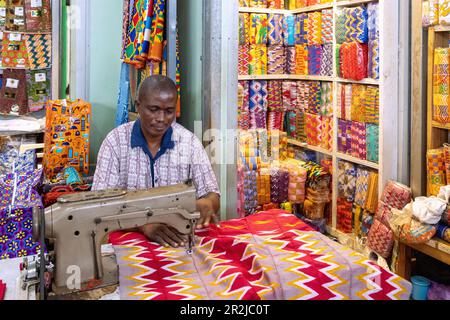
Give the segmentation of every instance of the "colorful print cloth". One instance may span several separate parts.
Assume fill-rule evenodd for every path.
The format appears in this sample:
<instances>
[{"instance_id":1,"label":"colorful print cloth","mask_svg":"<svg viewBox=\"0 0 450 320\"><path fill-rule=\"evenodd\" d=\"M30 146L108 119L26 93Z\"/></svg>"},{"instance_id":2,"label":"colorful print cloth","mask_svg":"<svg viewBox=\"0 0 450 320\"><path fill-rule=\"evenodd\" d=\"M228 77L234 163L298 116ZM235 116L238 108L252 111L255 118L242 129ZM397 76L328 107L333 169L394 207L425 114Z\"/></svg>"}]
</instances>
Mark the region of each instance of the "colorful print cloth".
<instances>
[{"instance_id":1,"label":"colorful print cloth","mask_svg":"<svg viewBox=\"0 0 450 320\"><path fill-rule=\"evenodd\" d=\"M0 188L1 192L0 197L0 208L15 207L27 207L32 201L36 199L36 194L34 188L38 185L41 180L42 174L42 169L38 169L34 171L25 173L14 173L5 175L0 178Z\"/></svg>"},{"instance_id":2,"label":"colorful print cloth","mask_svg":"<svg viewBox=\"0 0 450 320\"><path fill-rule=\"evenodd\" d=\"M51 63L52 43L50 34L35 34L33 35L25 35L26 46L28 55L29 62L29 66L31 70L42 69L46 69L51 67Z\"/></svg>"},{"instance_id":3,"label":"colorful print cloth","mask_svg":"<svg viewBox=\"0 0 450 320\"><path fill-rule=\"evenodd\" d=\"M21 144L36 143L36 138L32 138L18 137L11 136L6 144L0 150L0 176L13 173L24 174L28 172L34 171L36 163L36 150L30 150L20 154L19 149Z\"/></svg>"},{"instance_id":4,"label":"colorful print cloth","mask_svg":"<svg viewBox=\"0 0 450 320\"><path fill-rule=\"evenodd\" d=\"M0 91L0 113L11 115L19 116L27 114L29 112L28 105L27 93L26 84L26 70L22 69L5 69L3 72L3 76L2 87Z\"/></svg>"},{"instance_id":5,"label":"colorful print cloth","mask_svg":"<svg viewBox=\"0 0 450 320\"><path fill-rule=\"evenodd\" d=\"M209 229L198 231L192 255L187 255L184 248L165 248L150 242L142 234L117 232L110 235L110 240L115 247L119 269L120 294L122 300L204 300L224 299L235 300L383 300L409 299L412 284L378 266L357 253L346 248L317 232L293 215L280 210L273 210L239 219L223 222L217 226L213 225Z\"/></svg>"},{"instance_id":6,"label":"colorful print cloth","mask_svg":"<svg viewBox=\"0 0 450 320\"><path fill-rule=\"evenodd\" d=\"M35 32L50 31L52 23L51 12L51 0L43 0L39 1L33 0L25 0L26 24L26 28L28 32Z\"/></svg>"},{"instance_id":7,"label":"colorful print cloth","mask_svg":"<svg viewBox=\"0 0 450 320\"><path fill-rule=\"evenodd\" d=\"M2 67L7 68L19 68L23 69L29 67L29 62L27 49L26 42L26 36L19 33L15 33L3 32L2 51L1 53L2 57Z\"/></svg>"},{"instance_id":8,"label":"colorful print cloth","mask_svg":"<svg viewBox=\"0 0 450 320\"><path fill-rule=\"evenodd\" d=\"M30 112L35 112L40 110L44 108L46 102L51 99L51 72L50 68L45 70L31 70L27 71L27 85L28 101L28 105Z\"/></svg>"}]
</instances>

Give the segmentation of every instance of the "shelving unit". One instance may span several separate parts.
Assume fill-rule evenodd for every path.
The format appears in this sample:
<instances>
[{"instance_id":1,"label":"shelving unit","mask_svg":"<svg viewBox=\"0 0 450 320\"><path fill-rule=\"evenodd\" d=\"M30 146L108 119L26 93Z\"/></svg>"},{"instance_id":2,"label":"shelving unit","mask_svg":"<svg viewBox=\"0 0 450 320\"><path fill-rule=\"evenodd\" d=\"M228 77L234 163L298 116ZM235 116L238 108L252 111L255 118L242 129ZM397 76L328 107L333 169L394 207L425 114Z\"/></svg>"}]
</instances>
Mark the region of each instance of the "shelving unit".
<instances>
[{"instance_id":1,"label":"shelving unit","mask_svg":"<svg viewBox=\"0 0 450 320\"><path fill-rule=\"evenodd\" d=\"M380 41L379 45L380 71L380 80L367 78L360 81L338 78L336 69L337 63L335 54L333 55L334 75L330 77L287 75L260 75L238 76L238 80L297 80L324 81L333 83L333 109L334 129L333 150L329 151L319 147L312 146L289 138L288 144L308 150L314 151L323 156L331 158L333 163L333 176L338 177L338 164L341 160L379 171L379 196L388 180L397 180L399 158L397 150L399 143L397 128L399 117L399 62L399 34L391 30L399 30L399 16L400 4L399 0L370 0L344 1L334 0L333 2L294 10L277 10L253 8L239 8L239 13L269 13L291 15L306 12L317 11L325 9L333 9L334 16L333 31L333 53L337 48L336 33L337 11L347 7L356 6L373 2L379 2L379 23ZM380 121L379 126L379 164L363 160L338 152L338 136L337 95L337 90L338 84L358 84L374 86L378 86L379 90ZM352 239L353 235L343 233L337 230L337 208L338 178L333 180L332 224L328 231L339 238Z\"/></svg>"}]
</instances>

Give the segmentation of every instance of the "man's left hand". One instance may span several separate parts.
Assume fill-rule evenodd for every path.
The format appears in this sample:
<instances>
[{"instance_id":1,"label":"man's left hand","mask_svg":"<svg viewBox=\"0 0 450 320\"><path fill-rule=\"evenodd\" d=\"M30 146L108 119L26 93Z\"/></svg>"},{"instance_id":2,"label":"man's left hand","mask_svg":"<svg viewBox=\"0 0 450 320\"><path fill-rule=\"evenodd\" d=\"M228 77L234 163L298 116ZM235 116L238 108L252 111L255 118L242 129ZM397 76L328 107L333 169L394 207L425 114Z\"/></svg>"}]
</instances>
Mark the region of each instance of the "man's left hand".
<instances>
[{"instance_id":1,"label":"man's left hand","mask_svg":"<svg viewBox=\"0 0 450 320\"><path fill-rule=\"evenodd\" d=\"M215 203L215 199L210 199L210 197L206 197L201 199L197 200L197 209L200 213L201 216L197 224L197 229L205 228L209 227L210 223L217 223L217 218L216 211L215 207L217 206Z\"/></svg>"}]
</instances>

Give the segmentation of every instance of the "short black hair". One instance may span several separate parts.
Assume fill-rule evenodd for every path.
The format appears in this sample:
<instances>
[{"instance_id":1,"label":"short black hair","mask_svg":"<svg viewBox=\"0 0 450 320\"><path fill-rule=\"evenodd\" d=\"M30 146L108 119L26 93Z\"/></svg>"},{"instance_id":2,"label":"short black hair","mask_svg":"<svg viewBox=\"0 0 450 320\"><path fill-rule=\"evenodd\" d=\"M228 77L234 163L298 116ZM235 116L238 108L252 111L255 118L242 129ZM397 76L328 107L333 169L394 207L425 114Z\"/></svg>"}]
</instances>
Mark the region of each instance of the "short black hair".
<instances>
[{"instance_id":1,"label":"short black hair","mask_svg":"<svg viewBox=\"0 0 450 320\"><path fill-rule=\"evenodd\" d=\"M145 96L151 92L155 91L160 92L167 92L172 93L178 97L178 93L177 88L175 82L170 78L166 76L160 75L152 75L144 80L141 84L138 91L138 101L142 101Z\"/></svg>"}]
</instances>

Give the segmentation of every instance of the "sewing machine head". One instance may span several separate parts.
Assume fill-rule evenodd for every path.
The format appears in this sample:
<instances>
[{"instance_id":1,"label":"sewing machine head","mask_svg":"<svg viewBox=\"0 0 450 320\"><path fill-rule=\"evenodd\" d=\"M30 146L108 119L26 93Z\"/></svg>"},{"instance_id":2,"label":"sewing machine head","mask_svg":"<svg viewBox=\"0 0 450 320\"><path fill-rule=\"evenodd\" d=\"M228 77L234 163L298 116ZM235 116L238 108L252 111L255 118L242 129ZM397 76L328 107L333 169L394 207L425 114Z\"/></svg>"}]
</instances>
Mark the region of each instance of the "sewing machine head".
<instances>
[{"instance_id":1,"label":"sewing machine head","mask_svg":"<svg viewBox=\"0 0 450 320\"><path fill-rule=\"evenodd\" d=\"M117 265L106 267L102 256L101 247L109 233L116 231L133 229L151 223L160 223L167 224L183 234L193 237L196 223L200 216L196 209L196 193L194 187L184 184L133 192L116 190L75 194L61 197L56 204L45 210L45 222L41 218L37 210L33 216L33 229L35 233L35 238L39 239L39 232L45 224L45 238L54 240L54 254L55 264L54 283L57 288L66 288L70 290L60 289L64 291L78 291L73 289L74 276L79 275L81 287L75 288L79 291L90 289L89 284L95 279L100 286L109 285L118 282L117 275Z\"/></svg>"}]
</instances>

